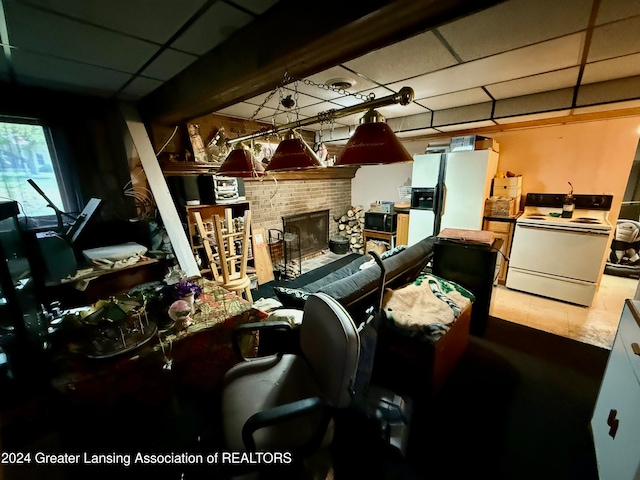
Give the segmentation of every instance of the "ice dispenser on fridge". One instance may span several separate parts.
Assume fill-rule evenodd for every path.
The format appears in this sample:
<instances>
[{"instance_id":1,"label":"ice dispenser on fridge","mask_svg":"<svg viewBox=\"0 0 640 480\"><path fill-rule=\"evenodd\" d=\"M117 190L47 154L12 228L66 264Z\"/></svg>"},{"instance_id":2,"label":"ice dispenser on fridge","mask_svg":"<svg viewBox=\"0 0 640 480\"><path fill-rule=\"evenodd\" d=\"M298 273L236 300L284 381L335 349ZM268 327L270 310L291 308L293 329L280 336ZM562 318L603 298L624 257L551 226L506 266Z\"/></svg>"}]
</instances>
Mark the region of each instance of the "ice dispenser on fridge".
<instances>
[{"instance_id":1,"label":"ice dispenser on fridge","mask_svg":"<svg viewBox=\"0 0 640 480\"><path fill-rule=\"evenodd\" d=\"M436 199L437 187L415 187L411 189L411 209L430 210L434 210L436 206Z\"/></svg>"}]
</instances>

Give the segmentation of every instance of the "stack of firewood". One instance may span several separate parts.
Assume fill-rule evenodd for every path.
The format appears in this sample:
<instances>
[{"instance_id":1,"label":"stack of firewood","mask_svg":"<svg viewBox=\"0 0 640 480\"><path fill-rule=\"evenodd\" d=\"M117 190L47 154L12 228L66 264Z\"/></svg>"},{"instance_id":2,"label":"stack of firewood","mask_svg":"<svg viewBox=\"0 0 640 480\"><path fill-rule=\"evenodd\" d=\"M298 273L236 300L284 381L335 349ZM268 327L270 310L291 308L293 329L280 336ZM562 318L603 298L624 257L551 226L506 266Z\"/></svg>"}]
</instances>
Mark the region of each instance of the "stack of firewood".
<instances>
[{"instance_id":1,"label":"stack of firewood","mask_svg":"<svg viewBox=\"0 0 640 480\"><path fill-rule=\"evenodd\" d=\"M346 212L341 215L334 217L334 220L338 222L338 228L339 234L345 237L349 240L349 247L351 252L358 253L364 253L363 233L365 221L365 209L361 206L351 206Z\"/></svg>"}]
</instances>

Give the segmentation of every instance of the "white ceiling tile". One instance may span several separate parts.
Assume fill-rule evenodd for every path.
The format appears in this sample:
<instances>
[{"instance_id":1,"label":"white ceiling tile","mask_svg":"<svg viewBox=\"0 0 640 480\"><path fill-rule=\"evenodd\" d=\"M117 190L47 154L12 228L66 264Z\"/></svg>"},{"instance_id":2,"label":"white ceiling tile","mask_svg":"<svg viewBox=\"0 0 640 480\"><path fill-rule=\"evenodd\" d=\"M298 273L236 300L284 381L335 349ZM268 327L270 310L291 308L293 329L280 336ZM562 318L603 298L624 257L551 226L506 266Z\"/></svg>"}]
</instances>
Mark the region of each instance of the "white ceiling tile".
<instances>
[{"instance_id":1,"label":"white ceiling tile","mask_svg":"<svg viewBox=\"0 0 640 480\"><path fill-rule=\"evenodd\" d=\"M167 49L160 54L149 66L142 71L142 75L164 81L168 80L179 73L185 68L196 60L198 57L175 50L171 49Z\"/></svg>"},{"instance_id":2,"label":"white ceiling tile","mask_svg":"<svg viewBox=\"0 0 640 480\"><path fill-rule=\"evenodd\" d=\"M486 86L490 94L496 99L501 99L515 97L575 86L577 82L579 71L579 66L565 69L517 79Z\"/></svg>"},{"instance_id":3,"label":"white ceiling tile","mask_svg":"<svg viewBox=\"0 0 640 480\"><path fill-rule=\"evenodd\" d=\"M361 74L382 84L394 82L450 66L458 63L453 56L442 44L431 31L421 34L379 50L371 52L344 64L349 68Z\"/></svg>"},{"instance_id":4,"label":"white ceiling tile","mask_svg":"<svg viewBox=\"0 0 640 480\"><path fill-rule=\"evenodd\" d=\"M439 130L431 128L426 128L422 129L418 129L405 132L401 131L395 132L397 137L402 138L408 138L416 136L425 135L430 135L439 133ZM406 142L402 143L406 146Z\"/></svg>"},{"instance_id":5,"label":"white ceiling tile","mask_svg":"<svg viewBox=\"0 0 640 480\"><path fill-rule=\"evenodd\" d=\"M319 103L320 100L299 92L297 93L293 90L286 88L279 88L264 105L264 107L275 109L285 110L285 107L280 103L291 95L291 99L301 108ZM247 99L246 102L256 106L257 107L261 106L270 94L272 92Z\"/></svg>"},{"instance_id":6,"label":"white ceiling tile","mask_svg":"<svg viewBox=\"0 0 640 480\"><path fill-rule=\"evenodd\" d=\"M261 14L265 12L274 5L278 3L278 0L234 0L234 3L256 14Z\"/></svg>"},{"instance_id":7,"label":"white ceiling tile","mask_svg":"<svg viewBox=\"0 0 640 480\"><path fill-rule=\"evenodd\" d=\"M584 37L583 32L573 35L530 46L433 72L412 80L412 86L415 92L416 98L425 98L511 80L578 65L580 58ZM402 84L390 84L390 88L399 89Z\"/></svg>"},{"instance_id":8,"label":"white ceiling tile","mask_svg":"<svg viewBox=\"0 0 640 480\"><path fill-rule=\"evenodd\" d=\"M465 122L478 121L489 119L491 118L492 106L491 102L486 103L459 107L443 110L433 112L433 126L439 129L444 125L457 124Z\"/></svg>"},{"instance_id":9,"label":"white ceiling tile","mask_svg":"<svg viewBox=\"0 0 640 480\"><path fill-rule=\"evenodd\" d=\"M571 110L566 108L565 110L561 110L550 112L541 113L500 118L495 118L494 121L498 124L505 124L540 120L548 118L554 118L566 116L570 114Z\"/></svg>"},{"instance_id":10,"label":"white ceiling tile","mask_svg":"<svg viewBox=\"0 0 640 480\"><path fill-rule=\"evenodd\" d=\"M52 84L68 84L67 90L78 89L85 93L93 91L97 94L102 95L106 92L116 91L126 83L130 76L124 73L112 70L45 56L22 51L13 51L12 58L15 74L19 80L27 82L31 85L48 86Z\"/></svg>"},{"instance_id":11,"label":"white ceiling tile","mask_svg":"<svg viewBox=\"0 0 640 480\"><path fill-rule=\"evenodd\" d=\"M568 88L559 90L498 100L497 99L494 109L493 117L496 118L550 111L570 108L572 105L574 88Z\"/></svg>"},{"instance_id":12,"label":"white ceiling tile","mask_svg":"<svg viewBox=\"0 0 640 480\"><path fill-rule=\"evenodd\" d=\"M182 0L178 2L166 1L142 0L133 1L129 0L89 1L67 0L29 0L29 3L76 18L76 19L97 25L162 44L178 31L181 26L204 4L206 0Z\"/></svg>"},{"instance_id":13,"label":"white ceiling tile","mask_svg":"<svg viewBox=\"0 0 640 480\"><path fill-rule=\"evenodd\" d=\"M593 0L574 0L567 2L552 0L510 0L442 26L437 29L453 49L464 61L469 61L574 33L587 27Z\"/></svg>"},{"instance_id":14,"label":"white ceiling tile","mask_svg":"<svg viewBox=\"0 0 640 480\"><path fill-rule=\"evenodd\" d=\"M154 79L142 77L137 77L129 83L121 92L125 95L136 96L134 97L140 98L150 93L161 85L162 85L162 82Z\"/></svg>"},{"instance_id":15,"label":"white ceiling tile","mask_svg":"<svg viewBox=\"0 0 640 480\"><path fill-rule=\"evenodd\" d=\"M202 55L221 43L237 30L245 26L253 20L252 16L223 2L216 2L184 33L171 45L173 47L198 55Z\"/></svg>"},{"instance_id":16,"label":"white ceiling tile","mask_svg":"<svg viewBox=\"0 0 640 480\"><path fill-rule=\"evenodd\" d=\"M420 105L413 102L407 105L395 104L383 107L375 109L386 118L394 118L427 113L431 113L427 109Z\"/></svg>"},{"instance_id":17,"label":"white ceiling tile","mask_svg":"<svg viewBox=\"0 0 640 480\"><path fill-rule=\"evenodd\" d=\"M131 73L135 73L156 51L158 47L148 42L117 34L99 28L86 25L79 22L44 12L13 2L5 5L9 32L9 42L19 48L60 57Z\"/></svg>"},{"instance_id":18,"label":"white ceiling tile","mask_svg":"<svg viewBox=\"0 0 640 480\"><path fill-rule=\"evenodd\" d=\"M438 110L456 107L464 105L480 103L490 101L491 99L483 89L479 88L466 90L438 96L427 98L417 99L416 102L432 110Z\"/></svg>"},{"instance_id":19,"label":"white ceiling tile","mask_svg":"<svg viewBox=\"0 0 640 480\"><path fill-rule=\"evenodd\" d=\"M640 76L614 80L579 86L576 106L584 106L610 102L615 102L635 99L640 98Z\"/></svg>"},{"instance_id":20,"label":"white ceiling tile","mask_svg":"<svg viewBox=\"0 0 640 480\"><path fill-rule=\"evenodd\" d=\"M444 126L438 127L438 130L444 132L453 132L467 130L477 128L491 127L496 124L492 121L488 120L486 121L470 122Z\"/></svg>"},{"instance_id":21,"label":"white ceiling tile","mask_svg":"<svg viewBox=\"0 0 640 480\"><path fill-rule=\"evenodd\" d=\"M225 108L213 113L224 115L232 116L242 118L251 118L256 110L256 105L248 104L250 103L241 102ZM270 108L265 108L258 113L263 117L272 114L274 110Z\"/></svg>"},{"instance_id":22,"label":"white ceiling tile","mask_svg":"<svg viewBox=\"0 0 640 480\"><path fill-rule=\"evenodd\" d=\"M278 111L275 116L275 122L276 126L284 125L308 118L309 117L298 114L298 115L293 111L288 112L284 111ZM274 118L273 114L256 117L256 121L258 121L271 124L273 122Z\"/></svg>"},{"instance_id":23,"label":"white ceiling tile","mask_svg":"<svg viewBox=\"0 0 640 480\"><path fill-rule=\"evenodd\" d=\"M640 53L637 54L586 64L581 81L582 84L592 83L632 76L640 75Z\"/></svg>"},{"instance_id":24,"label":"white ceiling tile","mask_svg":"<svg viewBox=\"0 0 640 480\"><path fill-rule=\"evenodd\" d=\"M640 99L638 100L624 101L607 104L603 104L590 106L586 107L581 107L573 109L573 114L584 114L602 112L614 110L636 108L640 108Z\"/></svg>"},{"instance_id":25,"label":"white ceiling tile","mask_svg":"<svg viewBox=\"0 0 640 480\"><path fill-rule=\"evenodd\" d=\"M598 11L596 22L597 25L629 17L636 15L640 15L640 2L633 0L601 0Z\"/></svg>"},{"instance_id":26,"label":"white ceiling tile","mask_svg":"<svg viewBox=\"0 0 640 480\"><path fill-rule=\"evenodd\" d=\"M640 35L637 34L640 30L640 16L597 27L594 29L588 55L587 61L591 62L640 52Z\"/></svg>"},{"instance_id":27,"label":"white ceiling tile","mask_svg":"<svg viewBox=\"0 0 640 480\"><path fill-rule=\"evenodd\" d=\"M421 113L399 117L389 118L387 121L388 125L392 128L394 132L407 131L413 131L431 126L432 122L432 112Z\"/></svg>"},{"instance_id":28,"label":"white ceiling tile","mask_svg":"<svg viewBox=\"0 0 640 480\"><path fill-rule=\"evenodd\" d=\"M329 102L324 102L329 106L326 108L334 108L338 109L346 107L349 107L360 104L368 100L366 100L359 96L353 95L345 96L336 97ZM390 92L384 91L388 94Z\"/></svg>"},{"instance_id":29,"label":"white ceiling tile","mask_svg":"<svg viewBox=\"0 0 640 480\"><path fill-rule=\"evenodd\" d=\"M336 118L335 123L348 126L355 126L359 125L360 121L366 112L360 112L353 114L344 116ZM324 130L331 130L331 124L323 124Z\"/></svg>"}]
</instances>

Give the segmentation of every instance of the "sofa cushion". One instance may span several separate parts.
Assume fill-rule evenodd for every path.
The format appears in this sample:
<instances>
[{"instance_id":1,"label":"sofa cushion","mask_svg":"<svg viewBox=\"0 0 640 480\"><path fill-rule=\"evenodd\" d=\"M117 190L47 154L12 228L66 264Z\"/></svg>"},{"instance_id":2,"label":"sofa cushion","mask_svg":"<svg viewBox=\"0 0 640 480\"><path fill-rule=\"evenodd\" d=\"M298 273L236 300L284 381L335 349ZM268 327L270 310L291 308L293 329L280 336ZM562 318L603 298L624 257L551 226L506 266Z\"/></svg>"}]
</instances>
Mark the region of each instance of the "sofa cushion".
<instances>
[{"instance_id":1,"label":"sofa cushion","mask_svg":"<svg viewBox=\"0 0 640 480\"><path fill-rule=\"evenodd\" d=\"M380 283L380 269L378 265L359 271L354 274L323 286L319 291L326 293L336 299L348 309L356 309L365 308L369 305L374 304L380 295L378 287ZM426 266L431 256L436 236L426 238L402 251L397 254L383 260L386 273L385 282L385 287L392 288L404 285L414 280Z\"/></svg>"},{"instance_id":2,"label":"sofa cushion","mask_svg":"<svg viewBox=\"0 0 640 480\"><path fill-rule=\"evenodd\" d=\"M360 271L360 266L367 262L369 257L362 255L346 265L334 271L320 279L311 283L298 287L308 292L315 293L325 286L337 281L351 276Z\"/></svg>"},{"instance_id":3,"label":"sofa cushion","mask_svg":"<svg viewBox=\"0 0 640 480\"><path fill-rule=\"evenodd\" d=\"M278 286L273 288L276 295L284 307L302 310L310 293L305 290Z\"/></svg>"}]
</instances>

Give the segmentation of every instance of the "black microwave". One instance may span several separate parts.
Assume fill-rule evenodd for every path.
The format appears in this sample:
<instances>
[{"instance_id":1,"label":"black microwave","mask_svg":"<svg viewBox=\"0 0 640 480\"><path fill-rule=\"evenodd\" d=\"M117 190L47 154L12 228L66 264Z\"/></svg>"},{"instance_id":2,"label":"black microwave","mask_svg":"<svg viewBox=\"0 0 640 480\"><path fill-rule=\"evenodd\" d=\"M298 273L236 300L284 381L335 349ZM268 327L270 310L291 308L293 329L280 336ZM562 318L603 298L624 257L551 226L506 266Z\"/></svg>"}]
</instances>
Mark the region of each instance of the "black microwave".
<instances>
[{"instance_id":1,"label":"black microwave","mask_svg":"<svg viewBox=\"0 0 640 480\"><path fill-rule=\"evenodd\" d=\"M368 212L365 212L365 229L386 232L396 232L397 228L397 213Z\"/></svg>"}]
</instances>

